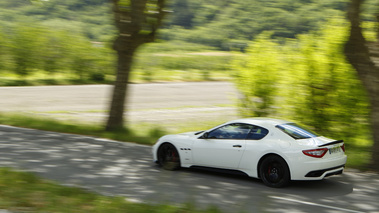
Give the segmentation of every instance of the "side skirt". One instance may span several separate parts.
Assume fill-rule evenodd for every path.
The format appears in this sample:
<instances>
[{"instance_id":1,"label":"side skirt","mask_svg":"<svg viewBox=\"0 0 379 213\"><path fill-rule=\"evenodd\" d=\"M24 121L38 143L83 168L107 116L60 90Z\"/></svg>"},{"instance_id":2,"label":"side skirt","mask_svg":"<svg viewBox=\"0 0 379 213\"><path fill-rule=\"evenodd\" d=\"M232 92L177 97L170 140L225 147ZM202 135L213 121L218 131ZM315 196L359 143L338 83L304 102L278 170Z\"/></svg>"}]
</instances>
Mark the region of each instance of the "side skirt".
<instances>
[{"instance_id":1,"label":"side skirt","mask_svg":"<svg viewBox=\"0 0 379 213\"><path fill-rule=\"evenodd\" d=\"M190 166L189 168L197 170L207 171L211 172L227 174L242 176L249 177L249 175L244 172L238 170L224 169L214 168L210 167L196 166Z\"/></svg>"}]
</instances>

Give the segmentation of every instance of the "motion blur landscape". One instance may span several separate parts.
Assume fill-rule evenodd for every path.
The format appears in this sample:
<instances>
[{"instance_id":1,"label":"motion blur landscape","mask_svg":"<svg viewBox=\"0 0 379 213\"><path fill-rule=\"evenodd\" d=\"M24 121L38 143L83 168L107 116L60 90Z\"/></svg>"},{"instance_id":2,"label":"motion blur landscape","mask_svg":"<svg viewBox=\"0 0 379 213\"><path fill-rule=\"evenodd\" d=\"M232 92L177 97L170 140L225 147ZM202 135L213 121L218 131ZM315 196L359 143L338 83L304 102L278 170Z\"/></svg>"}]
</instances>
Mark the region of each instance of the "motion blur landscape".
<instances>
[{"instance_id":1,"label":"motion blur landscape","mask_svg":"<svg viewBox=\"0 0 379 213\"><path fill-rule=\"evenodd\" d=\"M134 0L0 0L0 124L67 133L79 134L129 142L151 145L162 135L191 131L201 131L235 118L250 117L270 117L284 119L299 123L322 135L344 141L348 158L346 168L364 172L379 172L379 63L379 25L378 16L379 6L376 0L248 0L244 1L230 0L145 0L139 27L134 22L136 4ZM121 81L125 81L123 99L115 95L119 89L112 90ZM2 205L0 192L0 209L9 209L11 205ZM136 33L129 33L128 26L137 28ZM122 66L129 69L120 76ZM132 59L123 65L124 56ZM133 46L133 41L142 41L139 45ZM196 211L190 208L182 211ZM5 175L9 170L0 171Z\"/></svg>"}]
</instances>

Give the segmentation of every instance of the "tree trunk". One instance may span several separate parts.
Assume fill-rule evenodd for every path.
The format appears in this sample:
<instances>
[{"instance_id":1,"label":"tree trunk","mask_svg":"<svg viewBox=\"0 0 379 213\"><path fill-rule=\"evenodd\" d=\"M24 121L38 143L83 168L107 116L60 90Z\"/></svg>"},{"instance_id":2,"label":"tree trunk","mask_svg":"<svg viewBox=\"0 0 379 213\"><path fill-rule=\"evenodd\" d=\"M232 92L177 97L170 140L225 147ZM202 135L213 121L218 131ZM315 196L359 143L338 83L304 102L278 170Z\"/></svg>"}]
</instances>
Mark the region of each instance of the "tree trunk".
<instances>
[{"instance_id":1,"label":"tree trunk","mask_svg":"<svg viewBox=\"0 0 379 213\"><path fill-rule=\"evenodd\" d=\"M370 121L373 137L374 144L372 150L372 155L369 167L374 170L379 171L379 100L379 66L374 63L372 59L375 57L376 48L379 52L379 47L377 42L373 43L368 43L365 39L362 33L362 29L360 25L360 7L364 0L351 0L351 3L348 9L348 18L351 24L350 35L348 40L345 45L345 54L348 60L356 70L359 78L366 90L368 94L371 106Z\"/></svg>"},{"instance_id":2,"label":"tree trunk","mask_svg":"<svg viewBox=\"0 0 379 213\"><path fill-rule=\"evenodd\" d=\"M165 5L165 0L131 0L127 1L115 0L111 0L113 7L115 24L119 32L119 36L114 42L113 48L117 53L118 60L117 63L117 72L110 109L108 120L105 129L109 131L121 129L124 127L124 112L126 104L126 97L128 90L128 83L134 54L138 47L146 43L154 41L155 37L156 31L161 24L163 18L166 13L163 9Z\"/></svg>"},{"instance_id":3,"label":"tree trunk","mask_svg":"<svg viewBox=\"0 0 379 213\"><path fill-rule=\"evenodd\" d=\"M373 111L371 114L371 122L373 134L374 142L372 150L372 155L370 164L370 168L376 171L379 171L379 101L377 97L376 102L374 107L373 105Z\"/></svg>"},{"instance_id":4,"label":"tree trunk","mask_svg":"<svg viewBox=\"0 0 379 213\"><path fill-rule=\"evenodd\" d=\"M133 53L131 52L118 51L117 73L116 80L114 84L113 92L108 121L107 120L106 130L108 131L115 130L123 128L124 122L124 111L126 104L126 96L128 92L128 87L129 75L131 70L131 66L133 57Z\"/></svg>"}]
</instances>

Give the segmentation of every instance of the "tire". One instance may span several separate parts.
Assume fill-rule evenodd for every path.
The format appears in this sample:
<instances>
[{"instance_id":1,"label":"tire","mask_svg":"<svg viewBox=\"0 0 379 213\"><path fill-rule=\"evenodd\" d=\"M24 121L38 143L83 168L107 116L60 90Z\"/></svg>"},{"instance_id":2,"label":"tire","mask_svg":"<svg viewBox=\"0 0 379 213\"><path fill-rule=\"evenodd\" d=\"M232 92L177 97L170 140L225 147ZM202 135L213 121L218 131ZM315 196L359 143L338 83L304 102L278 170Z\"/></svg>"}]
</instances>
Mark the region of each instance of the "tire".
<instances>
[{"instance_id":1,"label":"tire","mask_svg":"<svg viewBox=\"0 0 379 213\"><path fill-rule=\"evenodd\" d=\"M176 170L180 168L180 157L176 147L169 143L165 143L161 145L158 151L158 161L160 166L166 170Z\"/></svg>"},{"instance_id":2,"label":"tire","mask_svg":"<svg viewBox=\"0 0 379 213\"><path fill-rule=\"evenodd\" d=\"M276 155L270 155L263 159L259 169L259 175L262 180L264 184L270 187L278 188L283 187L289 184L290 180L290 174L288 166L284 159Z\"/></svg>"}]
</instances>

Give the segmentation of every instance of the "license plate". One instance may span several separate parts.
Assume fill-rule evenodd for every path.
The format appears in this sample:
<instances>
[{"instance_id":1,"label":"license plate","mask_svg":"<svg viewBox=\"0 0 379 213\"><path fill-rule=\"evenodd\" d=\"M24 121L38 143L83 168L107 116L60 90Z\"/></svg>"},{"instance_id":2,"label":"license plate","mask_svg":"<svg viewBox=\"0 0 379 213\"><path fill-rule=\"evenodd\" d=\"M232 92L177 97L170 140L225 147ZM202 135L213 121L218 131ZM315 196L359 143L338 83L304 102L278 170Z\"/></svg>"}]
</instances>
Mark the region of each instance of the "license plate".
<instances>
[{"instance_id":1,"label":"license plate","mask_svg":"<svg viewBox=\"0 0 379 213\"><path fill-rule=\"evenodd\" d=\"M336 153L341 152L341 147L340 146L336 146L338 147L329 148L329 153L332 154Z\"/></svg>"}]
</instances>

